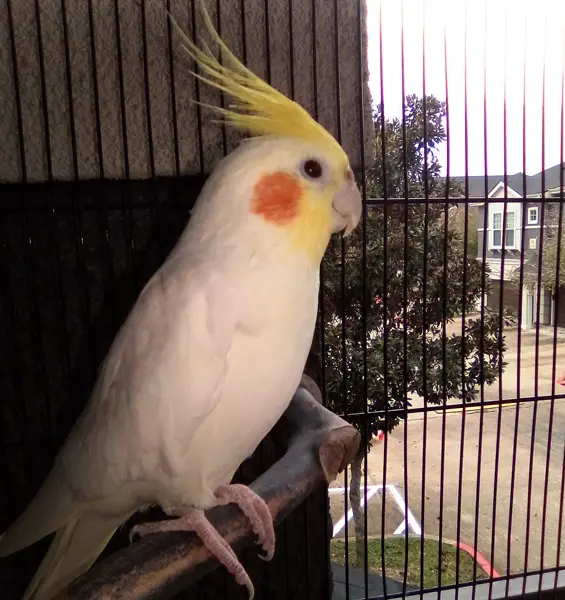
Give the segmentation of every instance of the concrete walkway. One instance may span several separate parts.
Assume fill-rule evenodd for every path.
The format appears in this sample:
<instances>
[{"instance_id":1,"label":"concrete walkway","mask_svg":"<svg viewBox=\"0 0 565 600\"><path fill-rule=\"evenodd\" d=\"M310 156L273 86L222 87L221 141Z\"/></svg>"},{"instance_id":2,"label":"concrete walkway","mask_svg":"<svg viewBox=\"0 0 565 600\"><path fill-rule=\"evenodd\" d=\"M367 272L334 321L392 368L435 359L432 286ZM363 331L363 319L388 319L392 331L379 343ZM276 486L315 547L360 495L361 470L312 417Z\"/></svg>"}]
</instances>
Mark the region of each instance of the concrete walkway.
<instances>
[{"instance_id":1,"label":"concrete walkway","mask_svg":"<svg viewBox=\"0 0 565 600\"><path fill-rule=\"evenodd\" d=\"M365 579L364 570L357 568L349 567L347 576L348 580L348 587L346 584L346 571L343 565L332 564L332 569L334 589L332 595L332 600L360 600L365 598ZM382 577L377 574L369 572L368 577L368 597L384 596L384 587ZM403 583L387 578L386 583L386 589L387 595L393 594L404 593ZM416 589L410 586L405 586L408 591ZM347 594L347 587L349 588L349 594Z\"/></svg>"}]
</instances>

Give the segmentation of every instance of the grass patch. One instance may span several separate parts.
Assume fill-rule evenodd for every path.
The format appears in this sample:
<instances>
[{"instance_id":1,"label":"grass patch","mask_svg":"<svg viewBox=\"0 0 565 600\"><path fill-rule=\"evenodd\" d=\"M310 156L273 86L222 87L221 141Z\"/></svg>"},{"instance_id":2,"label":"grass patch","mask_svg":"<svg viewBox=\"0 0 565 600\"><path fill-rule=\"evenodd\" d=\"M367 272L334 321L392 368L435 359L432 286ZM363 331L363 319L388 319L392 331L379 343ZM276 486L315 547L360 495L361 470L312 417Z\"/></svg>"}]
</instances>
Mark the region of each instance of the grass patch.
<instances>
[{"instance_id":1,"label":"grass patch","mask_svg":"<svg viewBox=\"0 0 565 600\"><path fill-rule=\"evenodd\" d=\"M385 567L386 577L403 582L405 569L405 552L406 542L405 537L399 538L388 538L384 539ZM425 589L438 586L439 542L427 538L424 542L423 584ZM421 538L408 538L408 549L407 584L420 588L421 578ZM442 545L441 586L457 584L456 578L457 548L444 542ZM380 538L368 539L368 563L369 571L382 575L382 561L381 557L382 543ZM459 583L473 581L474 560L468 553L461 550L459 554ZM345 564L345 541L341 539L332 539L331 544L331 561L339 564ZM356 566L355 540L351 539L348 546L349 554L349 566ZM477 579L488 579L487 573L477 564Z\"/></svg>"}]
</instances>

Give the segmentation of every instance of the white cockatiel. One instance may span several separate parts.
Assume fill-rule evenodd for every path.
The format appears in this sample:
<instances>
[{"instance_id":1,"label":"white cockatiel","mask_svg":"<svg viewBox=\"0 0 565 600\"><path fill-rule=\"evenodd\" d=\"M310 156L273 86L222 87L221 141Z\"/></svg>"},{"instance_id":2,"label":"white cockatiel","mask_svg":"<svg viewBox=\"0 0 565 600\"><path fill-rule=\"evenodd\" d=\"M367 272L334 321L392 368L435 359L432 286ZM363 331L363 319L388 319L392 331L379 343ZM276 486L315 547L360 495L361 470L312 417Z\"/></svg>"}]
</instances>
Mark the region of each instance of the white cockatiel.
<instances>
[{"instance_id":1,"label":"white cockatiel","mask_svg":"<svg viewBox=\"0 0 565 600\"><path fill-rule=\"evenodd\" d=\"M159 505L174 519L136 526L138 535L169 530L195 531L210 550L253 595L253 585L233 552L205 517L204 509L234 501L250 520L268 559L273 556L275 539L271 515L265 503L247 487L229 484L237 468L254 450L284 412L299 384L313 336L317 312L320 262L333 232L354 230L361 216L361 200L346 153L333 137L300 107L246 69L222 43L204 9L204 19L228 66L222 66L210 52L202 52L181 32L187 51L200 66L203 75L195 75L227 93L238 103L228 109L218 109L229 123L254 135L219 163L202 190L189 223L169 257L144 288L107 355L88 404L59 453L50 474L31 503L0 540L0 556L11 554L54 532L55 538L23 598L49 600L92 565L118 527L143 506Z\"/></svg>"}]
</instances>

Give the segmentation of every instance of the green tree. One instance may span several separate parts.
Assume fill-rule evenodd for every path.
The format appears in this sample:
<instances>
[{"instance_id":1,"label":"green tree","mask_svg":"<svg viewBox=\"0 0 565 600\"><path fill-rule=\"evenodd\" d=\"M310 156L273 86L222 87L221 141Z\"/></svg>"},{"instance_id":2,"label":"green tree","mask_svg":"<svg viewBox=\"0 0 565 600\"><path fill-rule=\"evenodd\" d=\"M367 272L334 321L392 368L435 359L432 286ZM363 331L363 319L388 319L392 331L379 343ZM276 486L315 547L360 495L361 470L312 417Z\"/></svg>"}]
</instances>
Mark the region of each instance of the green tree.
<instances>
[{"instance_id":1,"label":"green tree","mask_svg":"<svg viewBox=\"0 0 565 600\"><path fill-rule=\"evenodd\" d=\"M550 289L555 289L558 281L560 286L565 285L565 223L561 223L561 240L559 236L559 203L547 203L544 211L543 250L541 254L541 284ZM540 256L539 249L531 250L526 247L524 255L524 270L523 281L525 286L535 287L539 278ZM512 275L513 282L520 283L520 272L517 268Z\"/></svg>"},{"instance_id":2,"label":"green tree","mask_svg":"<svg viewBox=\"0 0 565 600\"><path fill-rule=\"evenodd\" d=\"M478 233L477 228L479 227L475 211L471 210L467 206L467 211L464 203L460 203L449 208L449 223L448 228L458 234L457 238L463 245L465 238L465 226L467 229L467 256L473 258L478 256Z\"/></svg>"},{"instance_id":3,"label":"green tree","mask_svg":"<svg viewBox=\"0 0 565 600\"><path fill-rule=\"evenodd\" d=\"M324 299L326 366L326 393L330 407L337 412L362 413L366 408L370 411L392 410L385 420L384 414L372 416L367 426L359 426L363 441L360 452L352 466L350 497L354 513L358 564L363 562L363 525L360 492L364 451L370 449L372 435L378 430L391 431L404 416L403 410L415 395L426 398L429 403L437 404L454 399L465 402L475 401L481 383L490 384L496 380L505 343L499 329L498 315L487 309L484 320L469 317L488 285L488 275L483 278L476 254L466 253L459 230L449 226L449 210L455 202L411 203L387 200L367 206L365 262L361 225L348 240L332 243L324 262ZM405 130L401 119L387 119L383 126L381 108L377 107L373 114L375 164L366 174L368 197L403 198L445 198L448 183L440 175L437 149L445 140L445 104L431 95L424 101L414 95L406 97ZM443 325L465 314L464 332L446 334ZM460 186L449 183L449 198L461 198ZM364 375L364 358L368 361L366 382Z\"/></svg>"}]
</instances>

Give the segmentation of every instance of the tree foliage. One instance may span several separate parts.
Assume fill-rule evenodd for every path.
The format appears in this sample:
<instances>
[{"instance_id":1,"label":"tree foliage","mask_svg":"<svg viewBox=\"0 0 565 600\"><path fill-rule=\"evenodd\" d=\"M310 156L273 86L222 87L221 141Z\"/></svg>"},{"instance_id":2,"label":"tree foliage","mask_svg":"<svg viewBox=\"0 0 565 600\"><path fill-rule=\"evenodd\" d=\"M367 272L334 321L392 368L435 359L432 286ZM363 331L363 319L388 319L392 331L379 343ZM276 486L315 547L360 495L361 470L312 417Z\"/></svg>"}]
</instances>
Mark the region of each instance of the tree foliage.
<instances>
[{"instance_id":1,"label":"tree foliage","mask_svg":"<svg viewBox=\"0 0 565 600\"><path fill-rule=\"evenodd\" d=\"M486 309L484 321L476 316L476 306L488 285L488 273L484 277L475 253L465 252L460 229L449 225L452 202L416 203L385 201L367 207L365 238L362 225L347 240L335 242L328 251L324 264L324 300L327 398L334 411L351 413L405 408L416 394L436 405L453 398L464 402L475 401L481 382L489 384L496 380L505 345L499 330L499 316L490 309ZM436 150L445 140L445 104L431 96L424 100L409 95L406 99L405 128L401 119L383 120L380 106L374 112L374 145L376 162L366 175L368 197L403 198L446 198L446 183L441 174ZM359 428L367 444L376 430L392 430L402 416L402 411L393 411L385 421L384 413ZM464 330L446 331L446 324L465 314ZM460 197L460 189L450 182L449 197Z\"/></svg>"},{"instance_id":2,"label":"tree foliage","mask_svg":"<svg viewBox=\"0 0 565 600\"><path fill-rule=\"evenodd\" d=\"M534 287L540 278L540 265L541 267L541 284L550 289L554 289L558 286L565 285L565 222L559 227L559 207L557 203L553 204L548 203L544 212L543 251L540 258L539 249L531 250L526 247L524 255L524 272L523 281L525 286ZM517 268L511 277L517 284L520 280L520 272Z\"/></svg>"},{"instance_id":3,"label":"tree foliage","mask_svg":"<svg viewBox=\"0 0 565 600\"><path fill-rule=\"evenodd\" d=\"M405 102L405 119L398 118L384 119L381 104L373 110L374 137L373 141L375 162L372 168L366 172L367 192L368 197L405 198L423 198L427 195L431 198L441 198L446 196L446 179L441 176L441 167L437 154L439 147L446 142L444 123L446 115L445 103L430 95L424 100L413 94L407 96ZM449 197L454 198L463 196L461 184L449 181Z\"/></svg>"}]
</instances>

